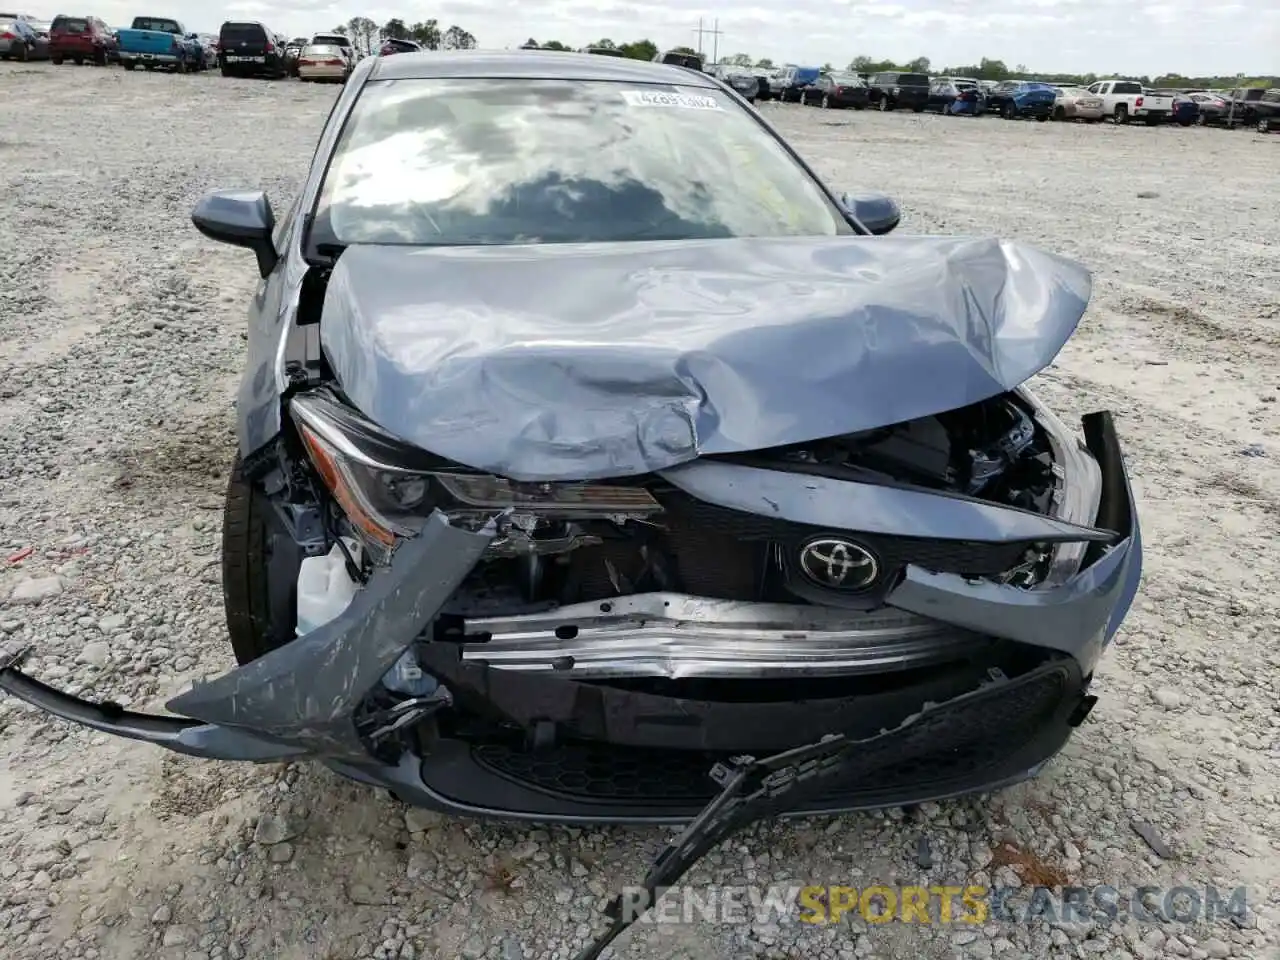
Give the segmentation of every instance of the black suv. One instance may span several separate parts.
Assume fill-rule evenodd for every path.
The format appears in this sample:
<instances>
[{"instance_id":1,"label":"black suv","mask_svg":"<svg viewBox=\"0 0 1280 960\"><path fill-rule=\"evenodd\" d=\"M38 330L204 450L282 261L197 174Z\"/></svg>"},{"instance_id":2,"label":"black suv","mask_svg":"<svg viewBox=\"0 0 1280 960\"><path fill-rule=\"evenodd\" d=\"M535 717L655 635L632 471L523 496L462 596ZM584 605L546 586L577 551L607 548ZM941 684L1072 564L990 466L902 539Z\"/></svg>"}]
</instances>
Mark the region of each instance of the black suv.
<instances>
[{"instance_id":1,"label":"black suv","mask_svg":"<svg viewBox=\"0 0 1280 960\"><path fill-rule=\"evenodd\" d=\"M929 102L930 80L926 74L891 72L881 72L873 75L869 84L870 103L882 111L908 108L917 113L921 113Z\"/></svg>"},{"instance_id":2,"label":"black suv","mask_svg":"<svg viewBox=\"0 0 1280 960\"><path fill-rule=\"evenodd\" d=\"M655 55L654 62L660 62L666 64L680 66L700 73L705 72L703 58L699 55L680 52L672 50Z\"/></svg>"},{"instance_id":3,"label":"black suv","mask_svg":"<svg viewBox=\"0 0 1280 960\"><path fill-rule=\"evenodd\" d=\"M219 66L222 76L265 76L273 78L282 78L288 76L288 66L286 62L285 45L274 31L259 22L239 21L223 22L219 32L218 53Z\"/></svg>"}]
</instances>

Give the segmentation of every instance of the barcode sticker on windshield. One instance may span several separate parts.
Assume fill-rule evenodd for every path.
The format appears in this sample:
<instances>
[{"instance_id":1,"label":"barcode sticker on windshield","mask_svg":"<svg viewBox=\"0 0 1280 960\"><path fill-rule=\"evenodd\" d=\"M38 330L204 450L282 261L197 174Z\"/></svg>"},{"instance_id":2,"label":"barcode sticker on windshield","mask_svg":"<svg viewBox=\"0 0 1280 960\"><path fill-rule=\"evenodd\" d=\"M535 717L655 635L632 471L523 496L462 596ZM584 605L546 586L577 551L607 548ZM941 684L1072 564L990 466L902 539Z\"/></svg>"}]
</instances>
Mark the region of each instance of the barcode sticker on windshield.
<instances>
[{"instance_id":1,"label":"barcode sticker on windshield","mask_svg":"<svg viewBox=\"0 0 1280 960\"><path fill-rule=\"evenodd\" d=\"M628 103L634 106L652 106L710 110L722 110L720 104L714 97L652 91L625 90L620 93Z\"/></svg>"}]
</instances>

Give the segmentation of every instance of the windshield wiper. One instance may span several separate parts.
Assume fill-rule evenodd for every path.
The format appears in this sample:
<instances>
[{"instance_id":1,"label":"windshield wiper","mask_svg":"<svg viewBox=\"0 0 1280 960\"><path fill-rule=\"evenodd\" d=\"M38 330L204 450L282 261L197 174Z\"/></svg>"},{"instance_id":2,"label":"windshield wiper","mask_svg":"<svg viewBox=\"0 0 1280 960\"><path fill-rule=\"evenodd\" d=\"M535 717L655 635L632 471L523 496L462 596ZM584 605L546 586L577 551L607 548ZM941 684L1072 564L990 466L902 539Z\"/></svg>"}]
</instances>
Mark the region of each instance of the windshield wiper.
<instances>
[{"instance_id":1,"label":"windshield wiper","mask_svg":"<svg viewBox=\"0 0 1280 960\"><path fill-rule=\"evenodd\" d=\"M579 954L574 960L596 960L613 941L632 924L707 853L745 827L766 815L792 809L829 779L840 773L864 746L897 734L924 715L928 709L905 720L897 727L863 739L852 739L843 734L831 734L814 743L782 752L760 760L743 756L714 766L710 775L722 790L657 857L642 882L642 897L618 895L605 910L612 924ZM884 753L885 765L901 758L899 753Z\"/></svg>"}]
</instances>

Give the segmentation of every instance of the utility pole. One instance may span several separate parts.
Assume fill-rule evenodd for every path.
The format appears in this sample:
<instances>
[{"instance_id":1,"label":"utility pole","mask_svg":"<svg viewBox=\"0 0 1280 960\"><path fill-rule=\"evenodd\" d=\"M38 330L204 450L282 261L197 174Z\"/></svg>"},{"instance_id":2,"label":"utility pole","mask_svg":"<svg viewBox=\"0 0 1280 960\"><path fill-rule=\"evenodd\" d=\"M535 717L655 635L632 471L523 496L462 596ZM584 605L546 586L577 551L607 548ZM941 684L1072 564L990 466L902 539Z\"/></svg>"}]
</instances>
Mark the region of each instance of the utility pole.
<instances>
[{"instance_id":1,"label":"utility pole","mask_svg":"<svg viewBox=\"0 0 1280 960\"><path fill-rule=\"evenodd\" d=\"M700 57L703 53L704 48L703 35L709 35L713 37L713 63L718 57L718 36L723 32L718 29L718 17L714 22L714 26L711 30L703 27L704 19L700 18L698 27L696 31L698 38L698 43L697 50Z\"/></svg>"}]
</instances>

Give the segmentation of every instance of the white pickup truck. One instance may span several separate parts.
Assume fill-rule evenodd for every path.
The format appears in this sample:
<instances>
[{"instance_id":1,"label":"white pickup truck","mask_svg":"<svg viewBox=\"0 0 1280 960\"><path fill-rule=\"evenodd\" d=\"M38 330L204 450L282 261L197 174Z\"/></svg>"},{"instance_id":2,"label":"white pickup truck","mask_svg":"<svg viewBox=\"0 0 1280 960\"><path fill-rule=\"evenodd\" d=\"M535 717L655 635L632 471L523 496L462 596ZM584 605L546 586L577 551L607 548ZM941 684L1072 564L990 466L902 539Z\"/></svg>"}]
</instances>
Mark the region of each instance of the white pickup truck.
<instances>
[{"instance_id":1,"label":"white pickup truck","mask_svg":"<svg viewBox=\"0 0 1280 960\"><path fill-rule=\"evenodd\" d=\"M1168 96L1157 96L1144 92L1142 84L1136 81L1110 80L1096 82L1087 88L1089 92L1099 97L1103 102L1103 115L1111 118L1117 125L1126 123L1131 119L1140 119L1151 125L1167 121L1174 109L1174 99Z\"/></svg>"}]
</instances>

